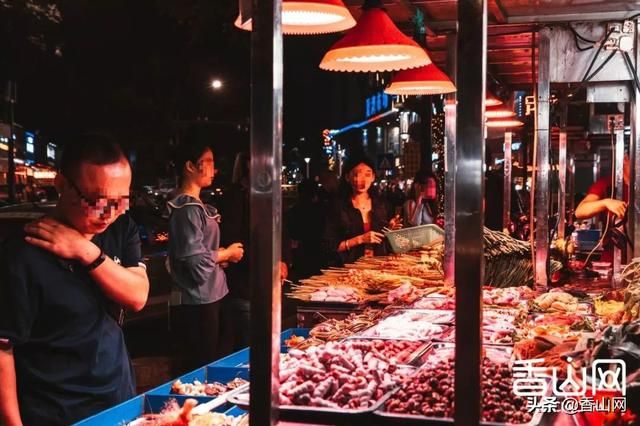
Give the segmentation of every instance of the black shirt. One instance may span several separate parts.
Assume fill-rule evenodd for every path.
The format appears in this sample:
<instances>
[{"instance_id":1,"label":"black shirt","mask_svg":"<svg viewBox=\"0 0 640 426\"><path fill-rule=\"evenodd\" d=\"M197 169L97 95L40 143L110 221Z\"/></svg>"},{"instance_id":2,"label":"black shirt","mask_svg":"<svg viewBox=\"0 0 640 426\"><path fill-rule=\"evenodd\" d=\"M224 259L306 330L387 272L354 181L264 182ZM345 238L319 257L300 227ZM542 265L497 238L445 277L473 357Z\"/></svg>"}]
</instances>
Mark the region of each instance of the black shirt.
<instances>
[{"instance_id":1,"label":"black shirt","mask_svg":"<svg viewBox=\"0 0 640 426\"><path fill-rule=\"evenodd\" d=\"M348 251L338 252L338 247L341 242L359 235L364 234L364 223L360 211L354 207L350 197L346 196L336 199L330 208L323 236L322 245L327 254L329 261L329 266L341 266L345 264L354 262L365 254L365 244L352 247ZM382 228L388 226L391 217L388 206L378 197L371 196L372 206L370 214L370 231L382 232ZM386 240L379 244L371 244L376 256L387 255Z\"/></svg>"},{"instance_id":2,"label":"black shirt","mask_svg":"<svg viewBox=\"0 0 640 426\"><path fill-rule=\"evenodd\" d=\"M64 425L72 423L133 397L135 393L134 377L121 329L108 313L109 301L98 286L81 266L59 258L49 252L28 244L23 238L6 240L0 259L0 338L9 340L13 346L17 381L17 390L21 415L24 425ZM123 215L93 240L111 258L125 267L138 266L141 261L140 244L137 227L128 215Z\"/></svg>"}]
</instances>

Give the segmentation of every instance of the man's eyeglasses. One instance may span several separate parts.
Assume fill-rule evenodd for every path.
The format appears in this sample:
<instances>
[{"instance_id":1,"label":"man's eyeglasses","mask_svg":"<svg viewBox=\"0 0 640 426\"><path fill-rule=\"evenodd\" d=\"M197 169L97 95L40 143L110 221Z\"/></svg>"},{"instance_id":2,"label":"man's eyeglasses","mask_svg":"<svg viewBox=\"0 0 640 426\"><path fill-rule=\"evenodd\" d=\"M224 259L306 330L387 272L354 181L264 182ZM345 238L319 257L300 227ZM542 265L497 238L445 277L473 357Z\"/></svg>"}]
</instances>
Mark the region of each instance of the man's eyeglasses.
<instances>
[{"instance_id":1,"label":"man's eyeglasses","mask_svg":"<svg viewBox=\"0 0 640 426\"><path fill-rule=\"evenodd\" d=\"M119 212L128 210L130 203L130 196L121 196L116 198L102 197L91 198L83 194L83 193L71 179L67 179L70 185L78 195L81 201L81 203L84 209L99 216L104 216L108 215L112 212Z\"/></svg>"}]
</instances>

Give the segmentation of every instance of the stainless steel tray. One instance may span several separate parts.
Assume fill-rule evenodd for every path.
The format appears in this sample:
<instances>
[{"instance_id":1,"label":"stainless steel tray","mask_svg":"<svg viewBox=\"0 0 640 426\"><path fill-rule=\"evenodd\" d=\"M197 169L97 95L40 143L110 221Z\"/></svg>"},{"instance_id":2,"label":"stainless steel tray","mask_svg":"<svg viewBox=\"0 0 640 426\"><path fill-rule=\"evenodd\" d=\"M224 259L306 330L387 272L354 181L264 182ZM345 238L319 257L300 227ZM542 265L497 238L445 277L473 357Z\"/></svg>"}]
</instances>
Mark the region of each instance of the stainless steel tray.
<instances>
[{"instance_id":1,"label":"stainless steel tray","mask_svg":"<svg viewBox=\"0 0 640 426\"><path fill-rule=\"evenodd\" d=\"M372 413L381 408L384 403L398 389L395 388L385 394L370 407L361 409L351 409L345 408L337 409L320 407L298 406L280 405L279 410L280 420L299 422L327 423L348 422L352 422L359 418L372 415ZM229 394L226 400L231 404L236 405L242 409L249 410L249 385L245 388L240 388Z\"/></svg>"},{"instance_id":2,"label":"stainless steel tray","mask_svg":"<svg viewBox=\"0 0 640 426\"><path fill-rule=\"evenodd\" d=\"M409 426L415 424L431 424L436 425L440 424L445 425L453 424L454 418L438 417L433 417L418 415L393 413L385 411L383 405L373 413L374 415L385 419L385 423L392 424L397 424L405 426ZM484 345L488 357L495 359L496 356L504 356L505 362L508 362L512 352L511 348L500 346L490 346ZM428 358L429 353L435 353L445 351L455 351L455 344L449 343L434 343L426 355ZM516 424L519 426L533 426L538 425L541 421L544 414L540 412L536 412L528 423ZM481 422L481 425L492 426L514 425L511 423L488 422ZM386 397L385 402L396 392L403 387L398 386L390 396ZM423 368L418 368L414 374L417 374ZM428 364L425 361L425 369Z\"/></svg>"},{"instance_id":3,"label":"stainless steel tray","mask_svg":"<svg viewBox=\"0 0 640 426\"><path fill-rule=\"evenodd\" d=\"M404 338L406 339L390 338L368 337L352 336L347 337L344 341L357 340L368 340L399 341L416 342L421 344L408 358L405 362L399 364L411 367L418 367L422 364L418 361L422 355L426 352L431 349L432 344L432 340L428 339L412 339Z\"/></svg>"},{"instance_id":4,"label":"stainless steel tray","mask_svg":"<svg viewBox=\"0 0 640 426\"><path fill-rule=\"evenodd\" d=\"M429 322L425 322L435 327L439 327L441 330L435 334L427 336L407 336L398 338L395 334L389 334L389 333L377 335L372 334L376 328L380 327L386 320L403 315L420 314L420 310L414 310L411 309L407 310L398 310L382 319L372 326L353 336L358 337L379 338L390 339L424 340L436 340L438 336L446 334L451 327L445 324L437 324ZM441 311L430 311L433 312L443 312Z\"/></svg>"}]
</instances>

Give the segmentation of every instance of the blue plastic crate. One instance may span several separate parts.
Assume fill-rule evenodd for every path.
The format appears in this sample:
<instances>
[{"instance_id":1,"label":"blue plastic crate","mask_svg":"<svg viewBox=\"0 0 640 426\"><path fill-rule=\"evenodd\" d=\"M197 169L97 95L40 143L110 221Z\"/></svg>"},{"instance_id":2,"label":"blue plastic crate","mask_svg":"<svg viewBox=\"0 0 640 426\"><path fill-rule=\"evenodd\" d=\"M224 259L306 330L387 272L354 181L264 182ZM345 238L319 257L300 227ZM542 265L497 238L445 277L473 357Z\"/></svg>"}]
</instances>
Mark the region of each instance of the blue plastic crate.
<instances>
[{"instance_id":1,"label":"blue plastic crate","mask_svg":"<svg viewBox=\"0 0 640 426\"><path fill-rule=\"evenodd\" d=\"M224 412L225 415L238 417L248 412L234 405L231 408Z\"/></svg>"},{"instance_id":2,"label":"blue plastic crate","mask_svg":"<svg viewBox=\"0 0 640 426\"><path fill-rule=\"evenodd\" d=\"M286 353L289 351L289 347L286 346L285 341L290 338L294 335L301 337L308 338L310 329L308 328L291 328L286 330L281 333L281 353Z\"/></svg>"},{"instance_id":3,"label":"blue plastic crate","mask_svg":"<svg viewBox=\"0 0 640 426\"><path fill-rule=\"evenodd\" d=\"M208 365L214 367L227 367L242 368L249 369L249 348L246 348L220 359Z\"/></svg>"},{"instance_id":4,"label":"blue plastic crate","mask_svg":"<svg viewBox=\"0 0 640 426\"><path fill-rule=\"evenodd\" d=\"M140 395L113 407L96 414L81 421L74 424L77 426L92 426L115 425L125 424L131 422L144 413L145 399L144 395Z\"/></svg>"},{"instance_id":5,"label":"blue plastic crate","mask_svg":"<svg viewBox=\"0 0 640 426\"><path fill-rule=\"evenodd\" d=\"M205 403L213 399L209 397L191 397L175 395L140 395L130 400L76 423L75 426L95 426L118 425L125 425L135 420L145 414L158 413L162 410L169 399L175 399L181 407L185 400L191 398L195 399L200 403ZM223 412L230 410L228 403L212 410L218 412Z\"/></svg>"}]
</instances>

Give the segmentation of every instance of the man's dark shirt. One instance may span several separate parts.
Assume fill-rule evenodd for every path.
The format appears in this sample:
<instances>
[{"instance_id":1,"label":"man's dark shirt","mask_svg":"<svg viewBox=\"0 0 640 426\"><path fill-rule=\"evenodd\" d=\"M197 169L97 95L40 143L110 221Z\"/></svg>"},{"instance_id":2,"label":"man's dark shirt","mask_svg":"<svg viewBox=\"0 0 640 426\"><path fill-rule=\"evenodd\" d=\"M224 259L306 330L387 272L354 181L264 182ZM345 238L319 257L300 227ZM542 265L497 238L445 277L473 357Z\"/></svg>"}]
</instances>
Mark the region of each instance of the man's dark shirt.
<instances>
[{"instance_id":1,"label":"man's dark shirt","mask_svg":"<svg viewBox=\"0 0 640 426\"><path fill-rule=\"evenodd\" d=\"M80 265L59 258L49 252L26 243L22 238L5 241L0 258L0 339L7 339L13 345L20 412L25 425L57 425L70 424L135 396L134 377L121 329L108 312L110 302L98 286ZM123 215L103 233L92 239L107 255L125 267L138 266L141 261L140 242L136 225L128 215Z\"/></svg>"}]
</instances>

